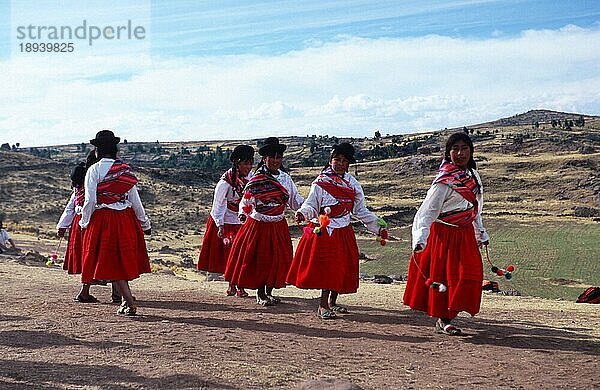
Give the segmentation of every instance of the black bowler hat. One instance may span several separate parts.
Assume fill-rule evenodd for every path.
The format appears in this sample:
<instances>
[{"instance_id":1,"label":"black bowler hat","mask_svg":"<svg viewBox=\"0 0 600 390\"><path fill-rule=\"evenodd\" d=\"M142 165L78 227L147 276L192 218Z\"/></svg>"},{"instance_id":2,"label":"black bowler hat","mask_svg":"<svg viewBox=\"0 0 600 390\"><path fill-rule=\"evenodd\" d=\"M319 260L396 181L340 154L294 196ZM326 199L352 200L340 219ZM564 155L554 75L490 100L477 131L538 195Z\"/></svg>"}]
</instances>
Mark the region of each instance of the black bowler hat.
<instances>
[{"instance_id":1,"label":"black bowler hat","mask_svg":"<svg viewBox=\"0 0 600 390\"><path fill-rule=\"evenodd\" d=\"M279 143L278 137L269 137L264 140L263 145L259 149L259 156L272 156L276 154L284 155L282 153L286 150L287 146L284 144Z\"/></svg>"},{"instance_id":2,"label":"black bowler hat","mask_svg":"<svg viewBox=\"0 0 600 390\"><path fill-rule=\"evenodd\" d=\"M234 149L231 155L230 156L230 160L231 162L240 161L246 161L253 160L254 158L254 148L248 145L239 145L234 148Z\"/></svg>"},{"instance_id":3,"label":"black bowler hat","mask_svg":"<svg viewBox=\"0 0 600 390\"><path fill-rule=\"evenodd\" d=\"M95 146L106 145L114 144L115 145L119 143L120 142L120 138L119 137L115 137L113 132L109 130L100 130L96 135L95 139L90 140L90 143Z\"/></svg>"},{"instance_id":4,"label":"black bowler hat","mask_svg":"<svg viewBox=\"0 0 600 390\"><path fill-rule=\"evenodd\" d=\"M339 144L333 145L332 149L331 158L332 158L336 155L340 154L344 156L350 163L356 163L356 160L354 156L355 152L355 148L349 143L345 142Z\"/></svg>"}]
</instances>

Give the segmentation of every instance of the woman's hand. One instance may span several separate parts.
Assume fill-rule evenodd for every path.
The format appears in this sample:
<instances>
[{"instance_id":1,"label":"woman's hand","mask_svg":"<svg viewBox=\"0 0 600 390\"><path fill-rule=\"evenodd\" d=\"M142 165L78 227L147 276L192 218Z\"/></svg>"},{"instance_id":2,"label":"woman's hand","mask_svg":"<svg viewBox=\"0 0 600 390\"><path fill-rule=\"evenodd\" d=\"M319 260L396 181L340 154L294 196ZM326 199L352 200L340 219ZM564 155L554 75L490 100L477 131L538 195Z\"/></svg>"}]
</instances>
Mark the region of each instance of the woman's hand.
<instances>
[{"instance_id":1,"label":"woman's hand","mask_svg":"<svg viewBox=\"0 0 600 390\"><path fill-rule=\"evenodd\" d=\"M217 234L219 238L223 238L225 237L224 232L224 226L218 226L218 229Z\"/></svg>"},{"instance_id":2,"label":"woman's hand","mask_svg":"<svg viewBox=\"0 0 600 390\"><path fill-rule=\"evenodd\" d=\"M151 235L151 228L149 229L143 230L143 233L146 235Z\"/></svg>"},{"instance_id":3,"label":"woman's hand","mask_svg":"<svg viewBox=\"0 0 600 390\"><path fill-rule=\"evenodd\" d=\"M57 237L61 237L60 238L64 237L64 236L66 232L66 228L59 228L57 231Z\"/></svg>"},{"instance_id":4,"label":"woman's hand","mask_svg":"<svg viewBox=\"0 0 600 390\"><path fill-rule=\"evenodd\" d=\"M306 221L306 219L304 215L299 211L298 210L295 214L294 219L297 224L299 224L305 221Z\"/></svg>"},{"instance_id":5,"label":"woman's hand","mask_svg":"<svg viewBox=\"0 0 600 390\"><path fill-rule=\"evenodd\" d=\"M485 240L487 241L480 242L479 245L480 249L482 246L486 246L486 248L489 244L489 240Z\"/></svg>"},{"instance_id":6,"label":"woman's hand","mask_svg":"<svg viewBox=\"0 0 600 390\"><path fill-rule=\"evenodd\" d=\"M245 223L245 222L247 218L248 217L244 214L240 214L239 213L238 218L241 221L239 222Z\"/></svg>"},{"instance_id":7,"label":"woman's hand","mask_svg":"<svg viewBox=\"0 0 600 390\"><path fill-rule=\"evenodd\" d=\"M419 253L423 252L424 248L423 248L422 244L417 244L413 250L413 253Z\"/></svg>"}]
</instances>

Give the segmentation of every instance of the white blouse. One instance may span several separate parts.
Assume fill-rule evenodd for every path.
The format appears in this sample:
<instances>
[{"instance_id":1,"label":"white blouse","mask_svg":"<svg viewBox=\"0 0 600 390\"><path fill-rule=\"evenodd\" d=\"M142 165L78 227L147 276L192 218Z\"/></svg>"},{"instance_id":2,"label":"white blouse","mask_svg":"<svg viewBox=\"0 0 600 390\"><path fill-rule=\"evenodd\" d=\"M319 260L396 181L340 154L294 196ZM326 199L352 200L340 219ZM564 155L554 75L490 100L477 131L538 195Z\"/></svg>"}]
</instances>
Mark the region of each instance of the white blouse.
<instances>
[{"instance_id":1,"label":"white blouse","mask_svg":"<svg viewBox=\"0 0 600 390\"><path fill-rule=\"evenodd\" d=\"M74 188L72 192L71 196L57 224L57 230L62 228L66 229L70 228L71 225L76 214L81 215L82 207L76 205L76 189Z\"/></svg>"},{"instance_id":2,"label":"white blouse","mask_svg":"<svg viewBox=\"0 0 600 390\"><path fill-rule=\"evenodd\" d=\"M131 206L144 231L151 228L150 220L146 214L140 199L136 186L133 186L125 195L125 200L122 202L118 202L110 204L97 204L97 187L108 172L115 160L110 158L103 158L94 164L87 170L85 178L85 200L82 209L82 217L79 223L82 229L87 228L93 213L96 209L107 208L120 211L125 209Z\"/></svg>"},{"instance_id":3,"label":"white blouse","mask_svg":"<svg viewBox=\"0 0 600 390\"><path fill-rule=\"evenodd\" d=\"M379 227L377 223L377 216L366 207L363 189L356 179L351 175L347 173L343 177L355 191L355 197L352 215L362 222L369 231L375 234L379 233ZM323 207L336 205L338 202L335 198L321 187L313 182L311 186L309 194L299 211L307 218L318 224L318 218L319 212ZM352 216L348 214L340 217L330 219L330 224L326 227L330 236L334 229L349 226Z\"/></svg>"},{"instance_id":4,"label":"white blouse","mask_svg":"<svg viewBox=\"0 0 600 390\"><path fill-rule=\"evenodd\" d=\"M241 224L238 217L238 213L231 210L227 207L227 203L238 201L239 197L232 186L224 180L220 178L215 188L212 207L210 214L215 222L216 226L222 226L225 224ZM249 180L252 176L251 172L246 178Z\"/></svg>"},{"instance_id":5,"label":"white blouse","mask_svg":"<svg viewBox=\"0 0 600 390\"><path fill-rule=\"evenodd\" d=\"M418 210L414 218L412 228L412 246L413 250L419 243L424 249L425 247L432 223L436 221L449 225L438 219L440 214L452 211L464 211L474 206L457 192L447 185L442 183L436 183L431 186L422 204ZM476 196L478 204L478 213L473 223L475 234L478 244L489 240L489 236L484 227L482 222L481 213L483 205L483 186L481 186L480 191ZM478 183L482 183L480 177L477 171L473 170L473 173Z\"/></svg>"},{"instance_id":6,"label":"white blouse","mask_svg":"<svg viewBox=\"0 0 600 390\"><path fill-rule=\"evenodd\" d=\"M285 187L289 195L289 199L286 206L295 211L299 209L304 202L304 198L300 195L296 186L289 174L279 170L277 174L273 175L281 185ZM245 214L256 220L263 222L277 222L283 220L285 216L284 213L274 216L265 215L256 211L255 207L256 201L255 196L248 199L242 198L240 202L239 214ZM243 207L248 204L252 205L252 210L249 215L243 211Z\"/></svg>"}]
</instances>

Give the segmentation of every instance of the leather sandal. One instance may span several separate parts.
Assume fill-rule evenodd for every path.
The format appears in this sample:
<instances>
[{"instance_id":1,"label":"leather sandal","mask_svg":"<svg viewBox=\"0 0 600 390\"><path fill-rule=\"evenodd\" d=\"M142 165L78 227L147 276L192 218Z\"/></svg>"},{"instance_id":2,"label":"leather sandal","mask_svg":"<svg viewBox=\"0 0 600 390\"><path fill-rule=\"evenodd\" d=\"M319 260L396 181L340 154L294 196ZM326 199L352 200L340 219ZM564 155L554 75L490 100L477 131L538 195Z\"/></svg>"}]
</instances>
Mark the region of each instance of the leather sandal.
<instances>
[{"instance_id":1,"label":"leather sandal","mask_svg":"<svg viewBox=\"0 0 600 390\"><path fill-rule=\"evenodd\" d=\"M444 324L441 320L437 319L435 326L435 329L437 333L444 334L452 336L456 336L461 335L462 331L458 328L451 324Z\"/></svg>"},{"instance_id":2,"label":"leather sandal","mask_svg":"<svg viewBox=\"0 0 600 390\"><path fill-rule=\"evenodd\" d=\"M337 305L331 305L330 308L333 311L340 314L344 314L348 313L348 309L345 307Z\"/></svg>"},{"instance_id":3,"label":"leather sandal","mask_svg":"<svg viewBox=\"0 0 600 390\"><path fill-rule=\"evenodd\" d=\"M264 307L271 306L273 306L273 302L267 298L265 299L262 298L257 295L257 304L258 304Z\"/></svg>"},{"instance_id":4,"label":"leather sandal","mask_svg":"<svg viewBox=\"0 0 600 390\"><path fill-rule=\"evenodd\" d=\"M234 287L232 287L230 286L227 290L226 292L227 296L235 296L235 295L240 292Z\"/></svg>"},{"instance_id":5,"label":"leather sandal","mask_svg":"<svg viewBox=\"0 0 600 390\"><path fill-rule=\"evenodd\" d=\"M330 319L334 319L337 317L336 313L332 310L328 309L324 309L320 307L319 307L317 311L317 317L326 320Z\"/></svg>"},{"instance_id":6,"label":"leather sandal","mask_svg":"<svg viewBox=\"0 0 600 390\"><path fill-rule=\"evenodd\" d=\"M86 296L78 295L74 298L74 301L82 303L95 303L99 302L97 298L90 294Z\"/></svg>"},{"instance_id":7,"label":"leather sandal","mask_svg":"<svg viewBox=\"0 0 600 390\"><path fill-rule=\"evenodd\" d=\"M117 314L129 316L133 316L136 315L137 310L137 306L133 305L132 306L128 306L126 302L123 302L117 311Z\"/></svg>"},{"instance_id":8,"label":"leather sandal","mask_svg":"<svg viewBox=\"0 0 600 390\"><path fill-rule=\"evenodd\" d=\"M238 289L236 294L238 298L239 297L244 298L244 297L248 297L249 295L246 291L242 289Z\"/></svg>"}]
</instances>

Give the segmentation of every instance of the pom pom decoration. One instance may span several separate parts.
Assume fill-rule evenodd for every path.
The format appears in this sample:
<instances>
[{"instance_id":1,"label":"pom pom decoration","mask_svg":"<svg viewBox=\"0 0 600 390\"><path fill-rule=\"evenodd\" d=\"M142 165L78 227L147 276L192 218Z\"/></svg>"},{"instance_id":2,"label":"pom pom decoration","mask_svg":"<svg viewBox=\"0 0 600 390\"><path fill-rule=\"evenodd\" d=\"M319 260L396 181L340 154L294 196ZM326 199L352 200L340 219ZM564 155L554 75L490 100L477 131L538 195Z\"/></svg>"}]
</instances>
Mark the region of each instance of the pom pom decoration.
<instances>
[{"instance_id":1,"label":"pom pom decoration","mask_svg":"<svg viewBox=\"0 0 600 390\"><path fill-rule=\"evenodd\" d=\"M51 260L55 261L55 259L56 261L58 257L56 253L52 253L50 256Z\"/></svg>"},{"instance_id":2,"label":"pom pom decoration","mask_svg":"<svg viewBox=\"0 0 600 390\"><path fill-rule=\"evenodd\" d=\"M50 259L46 262L46 266L51 267L54 263L52 259Z\"/></svg>"},{"instance_id":3,"label":"pom pom decoration","mask_svg":"<svg viewBox=\"0 0 600 390\"><path fill-rule=\"evenodd\" d=\"M243 206L242 209L245 214L250 214L250 213L252 210L252 206L251 204L247 204Z\"/></svg>"},{"instance_id":4,"label":"pom pom decoration","mask_svg":"<svg viewBox=\"0 0 600 390\"><path fill-rule=\"evenodd\" d=\"M485 246L486 258L488 262L491 266L491 271L499 277L500 277L504 276L507 280L511 280L512 278L512 274L515 270L515 266L513 265L509 265L505 268L507 269L500 268L496 266L490 261L489 256L487 245Z\"/></svg>"},{"instance_id":5,"label":"pom pom decoration","mask_svg":"<svg viewBox=\"0 0 600 390\"><path fill-rule=\"evenodd\" d=\"M377 225L381 228L386 229L387 227L388 226L386 221L379 217L377 219Z\"/></svg>"},{"instance_id":6,"label":"pom pom decoration","mask_svg":"<svg viewBox=\"0 0 600 390\"><path fill-rule=\"evenodd\" d=\"M249 199L253 196L252 195L250 192L246 191L243 196L244 199Z\"/></svg>"},{"instance_id":7,"label":"pom pom decoration","mask_svg":"<svg viewBox=\"0 0 600 390\"><path fill-rule=\"evenodd\" d=\"M326 215L323 214L319 215L320 228L322 229L326 227L330 224L330 218Z\"/></svg>"},{"instance_id":8,"label":"pom pom decoration","mask_svg":"<svg viewBox=\"0 0 600 390\"><path fill-rule=\"evenodd\" d=\"M386 240L382 239L379 241L381 246L385 246L387 242Z\"/></svg>"},{"instance_id":9,"label":"pom pom decoration","mask_svg":"<svg viewBox=\"0 0 600 390\"><path fill-rule=\"evenodd\" d=\"M411 262L412 260L421 274L422 277L426 279L424 284L428 287L432 289L436 289L441 293L443 293L447 291L447 287L445 284L438 282L432 281L434 280L430 277L426 277L415 258L414 256L415 255L411 256Z\"/></svg>"},{"instance_id":10,"label":"pom pom decoration","mask_svg":"<svg viewBox=\"0 0 600 390\"><path fill-rule=\"evenodd\" d=\"M388 231L386 229L382 229L380 233L381 238L385 240L388 239Z\"/></svg>"},{"instance_id":11,"label":"pom pom decoration","mask_svg":"<svg viewBox=\"0 0 600 390\"><path fill-rule=\"evenodd\" d=\"M303 230L303 233L307 235L313 233L313 228L312 230L309 226L305 226Z\"/></svg>"},{"instance_id":12,"label":"pom pom decoration","mask_svg":"<svg viewBox=\"0 0 600 390\"><path fill-rule=\"evenodd\" d=\"M321 230L319 226L318 226L314 228L313 231L314 234L321 235Z\"/></svg>"},{"instance_id":13,"label":"pom pom decoration","mask_svg":"<svg viewBox=\"0 0 600 390\"><path fill-rule=\"evenodd\" d=\"M231 243L230 239L226 237L227 238L223 238L223 244L226 246L230 244Z\"/></svg>"},{"instance_id":14,"label":"pom pom decoration","mask_svg":"<svg viewBox=\"0 0 600 390\"><path fill-rule=\"evenodd\" d=\"M331 208L328 206L324 208L324 211L326 215L329 215L331 212Z\"/></svg>"}]
</instances>

